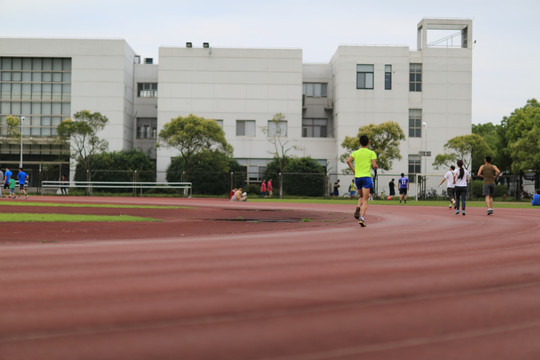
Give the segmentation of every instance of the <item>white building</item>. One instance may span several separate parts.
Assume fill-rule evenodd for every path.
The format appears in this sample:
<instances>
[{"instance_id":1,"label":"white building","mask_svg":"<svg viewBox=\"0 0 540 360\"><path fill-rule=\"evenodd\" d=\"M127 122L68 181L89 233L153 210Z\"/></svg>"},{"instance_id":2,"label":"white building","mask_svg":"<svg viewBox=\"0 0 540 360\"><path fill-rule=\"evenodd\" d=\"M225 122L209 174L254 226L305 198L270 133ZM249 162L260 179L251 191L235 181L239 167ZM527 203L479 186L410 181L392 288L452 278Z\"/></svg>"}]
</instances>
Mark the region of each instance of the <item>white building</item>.
<instances>
[{"instance_id":1,"label":"white building","mask_svg":"<svg viewBox=\"0 0 540 360\"><path fill-rule=\"evenodd\" d=\"M472 59L472 20L424 19L418 25L418 48L412 50L405 46L339 46L328 64L303 64L301 49L234 49L212 48L209 43L201 47L160 47L157 65L150 59L141 59L124 40L23 39L0 38L0 113L3 135L6 131L3 119L8 115L25 116L25 166L35 170L45 164L67 163L49 142L60 120L84 109L103 114L109 118L109 124L100 136L109 142L111 150L138 148L146 151L157 160L158 179L162 179L172 156L178 155L175 150L154 146L157 133L172 118L192 114L217 120L221 124L239 162L247 167L250 180L259 180L274 151L266 130L274 114L283 113L286 119L280 126L290 144L299 147L292 155L310 156L325 165L329 173L340 174L347 166L338 159L345 150L340 146L346 136L355 136L361 126L388 121L398 121L408 138L400 144L402 159L394 162L390 173L434 173L431 164L449 138L471 133ZM19 152L16 143L3 142L0 146L1 166L18 163ZM421 158L421 151L431 152L431 157Z\"/></svg>"}]
</instances>

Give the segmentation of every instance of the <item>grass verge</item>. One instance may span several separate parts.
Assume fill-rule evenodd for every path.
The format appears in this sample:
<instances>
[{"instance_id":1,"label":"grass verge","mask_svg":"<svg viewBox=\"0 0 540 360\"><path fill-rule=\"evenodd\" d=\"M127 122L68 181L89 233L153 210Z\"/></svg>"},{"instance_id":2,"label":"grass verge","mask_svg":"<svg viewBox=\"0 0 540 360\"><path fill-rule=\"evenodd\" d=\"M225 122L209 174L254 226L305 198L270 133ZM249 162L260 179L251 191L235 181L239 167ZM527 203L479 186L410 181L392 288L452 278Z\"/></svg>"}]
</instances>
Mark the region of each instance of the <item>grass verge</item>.
<instances>
[{"instance_id":1,"label":"grass verge","mask_svg":"<svg viewBox=\"0 0 540 360\"><path fill-rule=\"evenodd\" d=\"M170 206L148 205L131 205L109 204L99 204L77 203L55 203L43 202L21 201L1 201L0 206L21 206L44 207L66 207L89 208L127 208L132 209L136 208L143 209L187 209L190 207L184 206Z\"/></svg>"},{"instance_id":2,"label":"grass verge","mask_svg":"<svg viewBox=\"0 0 540 360\"><path fill-rule=\"evenodd\" d=\"M163 220L152 218L131 216L127 215L86 215L64 214L46 214L24 213L0 213L0 222L159 222Z\"/></svg>"}]
</instances>

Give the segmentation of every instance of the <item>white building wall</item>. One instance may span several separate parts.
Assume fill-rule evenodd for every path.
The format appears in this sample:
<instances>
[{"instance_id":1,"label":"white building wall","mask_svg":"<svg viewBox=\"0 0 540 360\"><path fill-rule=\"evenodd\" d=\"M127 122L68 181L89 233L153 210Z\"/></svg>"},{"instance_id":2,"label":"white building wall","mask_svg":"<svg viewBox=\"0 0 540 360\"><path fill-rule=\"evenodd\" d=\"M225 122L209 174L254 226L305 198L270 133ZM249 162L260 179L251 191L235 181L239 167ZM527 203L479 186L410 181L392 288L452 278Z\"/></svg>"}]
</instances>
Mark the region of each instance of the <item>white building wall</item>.
<instances>
[{"instance_id":1,"label":"white building wall","mask_svg":"<svg viewBox=\"0 0 540 360\"><path fill-rule=\"evenodd\" d=\"M40 39L0 38L0 56L19 57L64 57L72 59L71 109L72 114L82 110L88 110L92 112L99 112L108 117L109 123L104 131L97 135L109 142L109 150L114 151L131 148L133 141L132 133L133 113L133 65L135 53L124 40L66 39Z\"/></svg>"},{"instance_id":2,"label":"white building wall","mask_svg":"<svg viewBox=\"0 0 540 360\"><path fill-rule=\"evenodd\" d=\"M406 133L408 124L409 84L408 80L409 68L409 51L407 47L352 46L340 46L331 61L334 78L334 92L335 152L337 157L346 152L341 146L346 136L355 137L358 133L359 128L371 124L377 124L387 121L396 121ZM374 89L358 89L356 84L357 68L358 64L374 65ZM385 65L392 65L392 90L385 90L384 80ZM348 167L344 162L338 162L337 166L339 174ZM403 142L401 148L402 155L407 153L407 143ZM400 168L402 162L395 161L394 168Z\"/></svg>"},{"instance_id":3,"label":"white building wall","mask_svg":"<svg viewBox=\"0 0 540 360\"><path fill-rule=\"evenodd\" d=\"M160 56L158 76L159 84L158 115L158 129L162 129L164 124L177 117L192 114L206 118L223 120L223 128L228 142L234 147L234 158L249 158L268 159L273 157L274 148L263 131L275 113L283 113L288 124L287 132L292 146L301 137L302 50L232 49L195 48L160 48ZM157 153L157 163L158 177L163 177L172 156L178 156L178 151L160 146ZM256 136L236 136L236 120L256 120Z\"/></svg>"}]
</instances>

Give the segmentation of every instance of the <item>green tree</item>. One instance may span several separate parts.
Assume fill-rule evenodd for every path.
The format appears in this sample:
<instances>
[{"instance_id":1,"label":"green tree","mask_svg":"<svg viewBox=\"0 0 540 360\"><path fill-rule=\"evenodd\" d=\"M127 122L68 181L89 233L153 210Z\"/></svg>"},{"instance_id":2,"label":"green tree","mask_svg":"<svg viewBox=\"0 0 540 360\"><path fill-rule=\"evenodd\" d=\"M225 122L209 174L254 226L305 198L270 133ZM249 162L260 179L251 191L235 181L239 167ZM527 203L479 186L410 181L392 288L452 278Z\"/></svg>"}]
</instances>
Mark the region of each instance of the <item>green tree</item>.
<instances>
[{"instance_id":1,"label":"green tree","mask_svg":"<svg viewBox=\"0 0 540 360\"><path fill-rule=\"evenodd\" d=\"M535 99L530 99L524 107L516 109L506 120L508 125L507 131L508 145L510 155L512 159L512 168L513 172L521 174L528 171L534 171L536 175L536 187L540 186L540 130L540 103Z\"/></svg>"},{"instance_id":2,"label":"green tree","mask_svg":"<svg viewBox=\"0 0 540 360\"><path fill-rule=\"evenodd\" d=\"M480 136L483 138L493 151L493 164L496 164L501 171L510 171L512 162L508 150L508 143L506 135L507 129L507 121L503 120L500 125L495 125L491 123L472 125L472 133ZM483 162L483 159L479 160ZM477 163L474 160L473 163Z\"/></svg>"},{"instance_id":3,"label":"green tree","mask_svg":"<svg viewBox=\"0 0 540 360\"><path fill-rule=\"evenodd\" d=\"M377 155L377 163L380 169L386 170L390 170L392 166L393 160L402 158L399 149L399 145L400 141L405 140L405 134L397 122L389 121L378 125L370 124L360 128L356 137L346 137L341 145L347 152L341 155L340 159L343 163L351 153L360 148L359 139L361 135L367 135L370 140L370 147ZM343 172L348 174L352 171L347 168Z\"/></svg>"},{"instance_id":4,"label":"green tree","mask_svg":"<svg viewBox=\"0 0 540 360\"><path fill-rule=\"evenodd\" d=\"M128 151L106 152L94 155L90 157L90 167L92 170L91 179L94 181L144 181L153 182L156 178L156 167L155 162L150 159L147 154L141 151L133 149ZM75 175L75 181L86 181L86 171L81 164L78 164Z\"/></svg>"},{"instance_id":5,"label":"green tree","mask_svg":"<svg viewBox=\"0 0 540 360\"><path fill-rule=\"evenodd\" d=\"M493 155L493 151L482 137L476 134L458 136L451 139L444 145L445 153L437 155L432 165L436 168L445 167L455 164L457 160L461 159L464 163L464 166L470 170L479 168L484 161L483 160L486 155Z\"/></svg>"},{"instance_id":6,"label":"green tree","mask_svg":"<svg viewBox=\"0 0 540 360\"><path fill-rule=\"evenodd\" d=\"M303 157L301 158L289 158L286 162L286 164L283 169L284 173L283 180L283 186L284 192L290 195L309 196L324 196L324 182L326 175L326 171L324 167L315 160L310 157Z\"/></svg>"},{"instance_id":7,"label":"green tree","mask_svg":"<svg viewBox=\"0 0 540 360\"><path fill-rule=\"evenodd\" d=\"M215 120L207 119L191 114L185 117L180 116L167 123L159 133L159 143L178 150L183 160L186 173L186 180L190 179L191 172L195 165L199 160L199 154L204 150L210 150L224 153L225 155L232 156L232 146L226 141L223 129L219 126Z\"/></svg>"},{"instance_id":8,"label":"green tree","mask_svg":"<svg viewBox=\"0 0 540 360\"><path fill-rule=\"evenodd\" d=\"M89 171L91 168L91 157L106 150L108 146L108 141L98 138L97 133L105 127L108 122L108 118L98 112L92 113L87 110L83 110L74 114L73 119L67 118L57 126L57 133L61 140L65 141L69 141L71 154L83 168L84 170Z\"/></svg>"},{"instance_id":9,"label":"green tree","mask_svg":"<svg viewBox=\"0 0 540 360\"><path fill-rule=\"evenodd\" d=\"M6 134L8 138L20 138L21 135L20 130L20 118L15 116L9 115L4 119L6 120L7 128L7 134Z\"/></svg>"},{"instance_id":10,"label":"green tree","mask_svg":"<svg viewBox=\"0 0 540 360\"><path fill-rule=\"evenodd\" d=\"M285 165L290 158L288 154L292 149L297 149L297 146L291 144L286 132L287 128L285 115L282 113L276 113L269 122L269 126L263 129L264 133L268 136L268 140L273 146L275 150L271 153L275 162L276 160L279 169L278 173L283 173ZM279 186L279 195L282 196L283 186L282 177L279 177L280 181Z\"/></svg>"},{"instance_id":11,"label":"green tree","mask_svg":"<svg viewBox=\"0 0 540 360\"><path fill-rule=\"evenodd\" d=\"M238 173L242 168L237 161L225 153L214 150L203 150L194 156L196 160L191 171L190 181L192 182L192 192L199 194L208 194L221 195L230 191L230 172ZM187 168L186 163L183 157L179 156L171 159L171 163L167 170L166 178L168 182L182 181L183 175ZM235 182L235 186L242 186L244 182ZM239 181L236 177L234 181Z\"/></svg>"}]
</instances>

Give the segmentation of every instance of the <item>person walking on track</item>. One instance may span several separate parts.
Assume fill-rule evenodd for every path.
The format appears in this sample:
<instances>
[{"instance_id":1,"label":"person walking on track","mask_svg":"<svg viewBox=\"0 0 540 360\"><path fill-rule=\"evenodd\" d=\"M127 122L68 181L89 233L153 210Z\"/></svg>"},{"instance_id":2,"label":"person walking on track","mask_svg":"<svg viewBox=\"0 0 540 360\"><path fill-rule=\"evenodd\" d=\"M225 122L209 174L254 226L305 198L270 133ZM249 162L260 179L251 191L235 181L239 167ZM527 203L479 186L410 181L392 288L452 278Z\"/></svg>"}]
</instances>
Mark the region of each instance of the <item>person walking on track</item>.
<instances>
[{"instance_id":1,"label":"person walking on track","mask_svg":"<svg viewBox=\"0 0 540 360\"><path fill-rule=\"evenodd\" d=\"M361 148L355 151L348 157L346 162L349 167L355 174L355 182L359 195L358 203L355 211L354 216L362 227L366 227L365 215L367 210L369 197L370 193L370 189L373 185L373 180L371 176L371 168L378 169L378 166L376 161L377 157L376 153L368 148L369 142L368 136L361 135L359 141Z\"/></svg>"},{"instance_id":2,"label":"person walking on track","mask_svg":"<svg viewBox=\"0 0 540 360\"><path fill-rule=\"evenodd\" d=\"M449 171L444 175L443 179L439 185L441 187L445 180L447 183L447 193L450 203L449 207L450 209L455 208L455 166L451 165Z\"/></svg>"},{"instance_id":3,"label":"person walking on track","mask_svg":"<svg viewBox=\"0 0 540 360\"><path fill-rule=\"evenodd\" d=\"M400 199L400 203L404 200L405 205L407 201L407 194L409 187L409 179L403 174L405 173L401 173L401 177L398 180Z\"/></svg>"},{"instance_id":4,"label":"person walking on track","mask_svg":"<svg viewBox=\"0 0 540 360\"><path fill-rule=\"evenodd\" d=\"M469 178L469 173L463 166L463 161L458 159L457 164L459 169L456 171L455 186L456 205L456 209L455 213L457 216L460 212L459 208L461 203L462 215L466 215L465 210L466 206L467 186Z\"/></svg>"},{"instance_id":5,"label":"person walking on track","mask_svg":"<svg viewBox=\"0 0 540 360\"><path fill-rule=\"evenodd\" d=\"M483 178L483 186L482 193L485 198L487 209L487 215L493 215L493 197L495 189L495 180L499 176L500 171L496 166L491 164L492 159L490 155L485 157L485 162L479 169L477 175Z\"/></svg>"}]
</instances>

